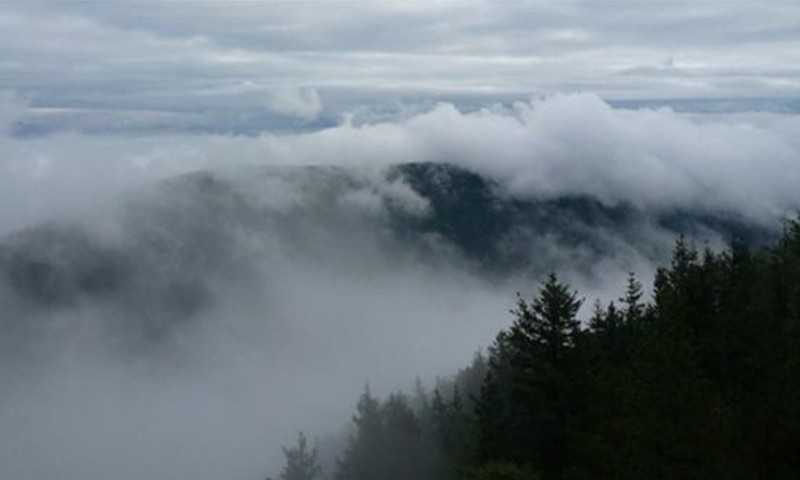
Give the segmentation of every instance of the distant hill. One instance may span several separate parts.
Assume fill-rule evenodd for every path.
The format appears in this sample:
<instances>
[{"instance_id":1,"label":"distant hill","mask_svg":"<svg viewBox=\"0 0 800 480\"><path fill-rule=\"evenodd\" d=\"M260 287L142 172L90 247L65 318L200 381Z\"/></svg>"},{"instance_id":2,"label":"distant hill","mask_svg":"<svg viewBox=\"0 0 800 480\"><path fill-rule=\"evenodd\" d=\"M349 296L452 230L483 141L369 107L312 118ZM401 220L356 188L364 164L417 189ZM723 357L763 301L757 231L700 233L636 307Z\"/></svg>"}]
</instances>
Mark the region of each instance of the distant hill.
<instances>
[{"instance_id":1,"label":"distant hill","mask_svg":"<svg viewBox=\"0 0 800 480\"><path fill-rule=\"evenodd\" d=\"M737 236L754 245L768 241L775 233L727 212L646 211L627 204L608 206L590 197L525 198L507 193L497 181L460 167L436 163L410 163L379 169L332 167L288 167L252 168L221 173L199 172L171 178L131 199L120 222L122 233L112 236L96 234L90 225L50 223L14 233L0 240L0 307L24 319L28 313L99 303L137 317L151 332L192 316L213 300L210 284L218 282L246 284L249 275L258 275L258 266L280 257L297 258L341 268L373 262L376 257L434 265L455 262L478 275L501 276L560 268L567 261L574 267L603 257L633 255L655 261L665 258L677 234L718 245Z\"/></svg>"},{"instance_id":2,"label":"distant hill","mask_svg":"<svg viewBox=\"0 0 800 480\"><path fill-rule=\"evenodd\" d=\"M396 166L389 173L389 178L400 177L431 204L430 214L415 221L401 220L395 223L400 231L410 231L412 236L424 232L440 234L454 244L467 256L483 263L487 267L513 268L523 266L530 261L531 247L527 242L543 237L554 239L562 245L588 249L600 255L609 251L608 233L617 241L622 240L645 252L651 257L662 256L650 246L649 230L656 229L676 235L683 234L698 241L729 241L737 237L751 244L762 244L774 237L775 233L731 213L676 210L646 211L627 204L608 206L593 198L585 196L567 196L549 199L511 197L494 181L471 171L448 164L411 163Z\"/></svg>"}]
</instances>

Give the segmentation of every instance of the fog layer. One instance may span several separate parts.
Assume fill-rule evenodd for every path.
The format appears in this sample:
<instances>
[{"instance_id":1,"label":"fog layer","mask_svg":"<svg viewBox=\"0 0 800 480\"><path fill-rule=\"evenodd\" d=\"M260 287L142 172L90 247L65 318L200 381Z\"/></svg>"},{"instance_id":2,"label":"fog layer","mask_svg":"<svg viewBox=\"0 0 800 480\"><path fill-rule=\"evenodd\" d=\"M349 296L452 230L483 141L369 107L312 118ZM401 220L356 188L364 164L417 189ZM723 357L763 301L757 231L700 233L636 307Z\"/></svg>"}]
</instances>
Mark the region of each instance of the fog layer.
<instances>
[{"instance_id":1,"label":"fog layer","mask_svg":"<svg viewBox=\"0 0 800 480\"><path fill-rule=\"evenodd\" d=\"M306 134L242 136L182 136L110 137L67 134L21 139L8 134L0 138L0 302L3 336L0 340L0 477L18 479L260 478L279 469L281 443L291 442L297 430L323 435L340 428L365 381L379 394L455 370L507 323L515 290L532 291L536 278L554 268L589 297L614 298L629 269L649 279L654 263L663 259L676 232L659 220L677 211L735 221L749 229L770 228L797 205L796 185L800 185L800 121L793 115L694 116L661 110L619 110L590 94L563 95L465 113L449 103L379 124L345 119L336 127ZM478 216L478 211L441 216L438 224L424 227L439 206L421 192L411 176L393 174L392 166L409 162L446 162L484 177L491 205L581 198L593 201L570 211L623 212L619 223L583 222L576 233L572 216L560 225L528 223L490 240L513 252L525 268L487 272L485 257L470 251L453 223ZM452 168L425 177L429 187L463 196L477 187L455 183ZM0 123L8 132L26 106L8 97ZM717 242L725 235L711 226L693 230L698 238ZM495 217L482 210L478 228Z\"/></svg>"}]
</instances>

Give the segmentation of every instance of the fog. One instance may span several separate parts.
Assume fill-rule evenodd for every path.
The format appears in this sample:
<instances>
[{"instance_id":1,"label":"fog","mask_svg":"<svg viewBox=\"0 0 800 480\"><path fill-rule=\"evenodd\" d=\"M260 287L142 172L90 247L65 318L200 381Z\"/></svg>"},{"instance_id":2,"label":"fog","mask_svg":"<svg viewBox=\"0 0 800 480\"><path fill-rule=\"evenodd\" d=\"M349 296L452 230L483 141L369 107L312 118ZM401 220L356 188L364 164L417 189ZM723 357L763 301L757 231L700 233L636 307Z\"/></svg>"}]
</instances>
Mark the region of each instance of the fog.
<instances>
[{"instance_id":1,"label":"fog","mask_svg":"<svg viewBox=\"0 0 800 480\"><path fill-rule=\"evenodd\" d=\"M416 161L445 161L473 168L501 179L514 194L541 196L588 194L608 203L627 201L655 208L695 207L726 210L749 216L753 220L770 222L796 206L794 192L800 178L800 165L796 162L800 124L797 115L769 113L698 115L676 113L668 108L627 110L613 108L593 94L564 94L505 105L497 105L464 114L453 104L439 103L422 112L379 123L353 123L347 114L338 126L309 133L244 135L190 135L102 136L63 133L50 136L21 139L7 136L0 140L1 160L0 201L14 207L0 211L0 232L6 233L52 216L86 212L115 202L106 201L154 180L207 167L224 168L240 165L384 165ZM6 94L0 122L7 130L26 110L21 102Z\"/></svg>"},{"instance_id":2,"label":"fog","mask_svg":"<svg viewBox=\"0 0 800 480\"><path fill-rule=\"evenodd\" d=\"M319 437L342 431L365 382L379 395L412 385L417 374L426 382L457 371L509 321L515 292L532 293L539 277L554 268L587 298L615 299L629 270L647 281L674 241L674 234L644 219L628 237L599 225L590 232L604 254L532 231L531 268L489 275L451 241L436 235L405 238L392 229L389 217L426 218L432 206L403 179L387 174L392 165L409 162L448 162L492 178L499 198L549 199L582 194L610 207L628 203L648 214L687 210L732 217L769 229L798 206L795 186L800 185L800 122L796 116L769 113L696 115L661 109L619 110L593 94L567 94L464 112L451 103L372 124L345 117L338 126L308 133L231 136L205 134L105 136L70 133L22 138L9 133L28 107L14 96L3 96L0 118L0 236L0 312L3 337L0 341L0 477L11 479L176 479L261 478L278 472L282 459L279 445L291 443L299 429ZM15 265L31 265L50 264L58 273L50 283L13 283ZM315 116L321 106L314 92L300 95L303 115ZM722 240L711 230L704 240L717 247Z\"/></svg>"}]
</instances>

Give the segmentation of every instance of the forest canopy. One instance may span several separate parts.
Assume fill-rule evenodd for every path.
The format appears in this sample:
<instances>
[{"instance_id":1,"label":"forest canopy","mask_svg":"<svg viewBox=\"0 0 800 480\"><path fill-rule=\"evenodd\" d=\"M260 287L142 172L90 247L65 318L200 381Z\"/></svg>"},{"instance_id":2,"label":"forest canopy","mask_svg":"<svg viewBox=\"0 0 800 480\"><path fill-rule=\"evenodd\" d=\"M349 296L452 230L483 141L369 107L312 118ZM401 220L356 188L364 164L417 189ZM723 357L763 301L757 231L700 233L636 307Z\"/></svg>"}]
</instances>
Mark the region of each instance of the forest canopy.
<instances>
[{"instance_id":1,"label":"forest canopy","mask_svg":"<svg viewBox=\"0 0 800 480\"><path fill-rule=\"evenodd\" d=\"M623 479L792 479L800 477L800 325L800 222L787 222L782 236L773 244L754 251L743 242L734 242L724 251L701 250L679 237L670 264L656 271L652 299L647 301L640 282L631 274L618 301L594 304L590 318L578 318L582 298L552 272L529 299L519 294L510 325L499 333L485 353L477 353L470 365L429 393L419 384L411 397L398 392L381 401L366 389L358 402L348 445L330 476L337 480L438 479L510 480ZM321 474L314 466L307 480ZM292 450L285 450L290 464L294 461Z\"/></svg>"}]
</instances>

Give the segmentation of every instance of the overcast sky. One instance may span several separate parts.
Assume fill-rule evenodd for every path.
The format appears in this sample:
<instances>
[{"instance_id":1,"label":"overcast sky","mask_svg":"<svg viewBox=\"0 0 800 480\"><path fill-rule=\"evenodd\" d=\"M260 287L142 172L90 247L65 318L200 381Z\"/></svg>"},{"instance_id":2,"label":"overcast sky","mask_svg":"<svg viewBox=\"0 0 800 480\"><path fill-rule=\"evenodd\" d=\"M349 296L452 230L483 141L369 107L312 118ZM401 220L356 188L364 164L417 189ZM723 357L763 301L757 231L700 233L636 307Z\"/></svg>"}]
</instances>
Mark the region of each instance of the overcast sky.
<instances>
[{"instance_id":1,"label":"overcast sky","mask_svg":"<svg viewBox=\"0 0 800 480\"><path fill-rule=\"evenodd\" d=\"M590 91L609 99L790 97L800 94L800 2L778 0L750 1L695 0L685 1L373 1L118 0L6 1L0 1L0 88L25 100L39 116L94 113L96 123L122 122L133 130L138 124L193 127L211 114L238 129L248 122L264 122L261 113L308 124L339 106L373 102L378 99L521 97L567 91Z\"/></svg>"}]
</instances>

